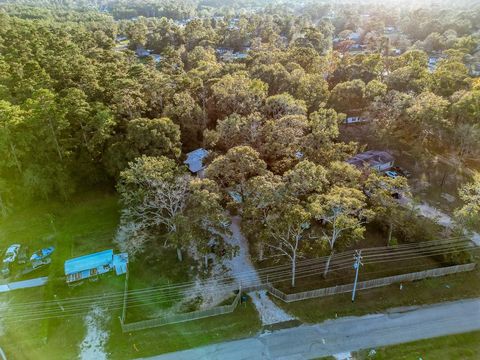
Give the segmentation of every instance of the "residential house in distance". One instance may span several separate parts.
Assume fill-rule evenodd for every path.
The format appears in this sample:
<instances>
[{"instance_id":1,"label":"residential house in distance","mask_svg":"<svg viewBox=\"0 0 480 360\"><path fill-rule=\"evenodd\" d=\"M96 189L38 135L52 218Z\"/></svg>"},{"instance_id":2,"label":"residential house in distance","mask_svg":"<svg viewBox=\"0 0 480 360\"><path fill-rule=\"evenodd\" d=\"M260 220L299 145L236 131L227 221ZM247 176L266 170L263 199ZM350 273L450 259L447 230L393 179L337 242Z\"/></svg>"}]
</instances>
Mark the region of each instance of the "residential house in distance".
<instances>
[{"instance_id":1,"label":"residential house in distance","mask_svg":"<svg viewBox=\"0 0 480 360\"><path fill-rule=\"evenodd\" d=\"M360 116L347 116L345 119L344 123L347 124L351 124L364 123L369 121L370 120L366 117Z\"/></svg>"},{"instance_id":2,"label":"residential house in distance","mask_svg":"<svg viewBox=\"0 0 480 360\"><path fill-rule=\"evenodd\" d=\"M162 55L158 54L155 54L153 53L149 55L153 58L153 59L155 63L159 63L162 59Z\"/></svg>"},{"instance_id":3,"label":"residential house in distance","mask_svg":"<svg viewBox=\"0 0 480 360\"><path fill-rule=\"evenodd\" d=\"M361 35L360 32L353 32L348 35L347 39L353 41L358 44L359 44L361 39Z\"/></svg>"},{"instance_id":4,"label":"residential house in distance","mask_svg":"<svg viewBox=\"0 0 480 360\"><path fill-rule=\"evenodd\" d=\"M205 170L204 160L208 155L208 151L202 148L200 148L188 153L187 152L187 157L185 161L184 162L185 166L186 164L191 172L201 178L205 177L204 176L204 168Z\"/></svg>"},{"instance_id":5,"label":"residential house in distance","mask_svg":"<svg viewBox=\"0 0 480 360\"><path fill-rule=\"evenodd\" d=\"M347 160L347 164L348 163L355 166L360 169L370 168L374 169L378 171L386 171L392 168L394 164L394 160L393 156L389 153L385 151L370 150L366 152L358 154Z\"/></svg>"},{"instance_id":6,"label":"residential house in distance","mask_svg":"<svg viewBox=\"0 0 480 360\"><path fill-rule=\"evenodd\" d=\"M146 57L150 55L151 54L151 50L148 50L143 47L139 46L136 50L135 52L138 58L139 57Z\"/></svg>"},{"instance_id":7,"label":"residential house in distance","mask_svg":"<svg viewBox=\"0 0 480 360\"><path fill-rule=\"evenodd\" d=\"M469 71L470 75L474 77L479 77L480 75L480 63L475 63L470 66Z\"/></svg>"},{"instance_id":8,"label":"residential house in distance","mask_svg":"<svg viewBox=\"0 0 480 360\"><path fill-rule=\"evenodd\" d=\"M218 53L221 60L225 62L231 62L237 60L243 60L247 58L248 54L249 48L246 48L245 51L233 52L232 50L222 51L223 52L217 51L217 53Z\"/></svg>"},{"instance_id":9,"label":"residential house in distance","mask_svg":"<svg viewBox=\"0 0 480 360\"><path fill-rule=\"evenodd\" d=\"M82 256L65 261L64 268L66 278L66 282L69 284L89 278L95 277L99 275L107 273L114 270L117 275L125 274L127 270L128 258L128 253L114 254L112 249Z\"/></svg>"}]
</instances>

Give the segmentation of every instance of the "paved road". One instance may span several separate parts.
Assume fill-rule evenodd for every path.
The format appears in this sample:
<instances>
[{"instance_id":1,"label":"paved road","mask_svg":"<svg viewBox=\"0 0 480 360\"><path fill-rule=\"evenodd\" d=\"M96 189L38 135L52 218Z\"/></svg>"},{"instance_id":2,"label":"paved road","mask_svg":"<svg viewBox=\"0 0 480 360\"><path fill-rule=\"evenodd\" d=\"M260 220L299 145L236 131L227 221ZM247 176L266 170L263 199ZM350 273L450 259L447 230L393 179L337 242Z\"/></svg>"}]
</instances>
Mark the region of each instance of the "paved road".
<instances>
[{"instance_id":1,"label":"paved road","mask_svg":"<svg viewBox=\"0 0 480 360\"><path fill-rule=\"evenodd\" d=\"M5 292L18 289L28 288L42 286L46 284L48 280L48 277L42 277L38 278L16 282L9 283L4 285L0 285L0 292Z\"/></svg>"},{"instance_id":2,"label":"paved road","mask_svg":"<svg viewBox=\"0 0 480 360\"><path fill-rule=\"evenodd\" d=\"M256 359L311 359L317 357L395 344L433 337L480 330L480 299L470 299L453 302L437 304L426 307L393 309L383 314L370 315L359 317L350 317L331 320L318 324L286 329L241 340L216 344L184 351L156 356L149 359L164 360L187 360L208 359L214 360L227 359L231 360Z\"/></svg>"}]
</instances>

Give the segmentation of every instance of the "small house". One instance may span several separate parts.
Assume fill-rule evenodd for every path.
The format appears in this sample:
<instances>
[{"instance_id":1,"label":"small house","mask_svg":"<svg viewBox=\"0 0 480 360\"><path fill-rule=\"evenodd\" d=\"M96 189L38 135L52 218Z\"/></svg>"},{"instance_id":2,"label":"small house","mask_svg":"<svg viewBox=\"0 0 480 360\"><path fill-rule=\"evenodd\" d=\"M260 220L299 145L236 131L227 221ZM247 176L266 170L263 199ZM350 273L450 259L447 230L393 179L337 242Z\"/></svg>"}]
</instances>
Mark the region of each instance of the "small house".
<instances>
[{"instance_id":1,"label":"small house","mask_svg":"<svg viewBox=\"0 0 480 360\"><path fill-rule=\"evenodd\" d=\"M151 50L148 50L140 46L138 46L135 52L138 58L139 57L146 57L150 55L151 54Z\"/></svg>"},{"instance_id":2,"label":"small house","mask_svg":"<svg viewBox=\"0 0 480 360\"><path fill-rule=\"evenodd\" d=\"M351 158L346 162L357 167L358 168L363 169L366 167L374 169L378 171L384 171L388 170L393 167L394 161L393 156L389 153L385 151L370 150L366 152L358 154Z\"/></svg>"},{"instance_id":3,"label":"small house","mask_svg":"<svg viewBox=\"0 0 480 360\"><path fill-rule=\"evenodd\" d=\"M162 59L162 55L158 54L155 54L153 53L149 55L153 58L153 59L155 63L159 63Z\"/></svg>"},{"instance_id":4,"label":"small house","mask_svg":"<svg viewBox=\"0 0 480 360\"><path fill-rule=\"evenodd\" d=\"M187 152L187 157L185 161L184 160L184 164L188 166L189 170L194 174L198 175L199 177L203 177L204 173L205 166L204 165L204 160L208 155L208 151L202 148L200 148L188 153Z\"/></svg>"},{"instance_id":5,"label":"small house","mask_svg":"<svg viewBox=\"0 0 480 360\"><path fill-rule=\"evenodd\" d=\"M359 43L361 39L361 34L358 32L353 32L348 35L347 39L350 40L354 41L355 43Z\"/></svg>"},{"instance_id":6,"label":"small house","mask_svg":"<svg viewBox=\"0 0 480 360\"><path fill-rule=\"evenodd\" d=\"M126 273L128 261L128 254L124 253L118 254L115 255L111 249L67 260L64 265L66 280L68 284L97 276L115 270L116 274L119 275Z\"/></svg>"},{"instance_id":7,"label":"small house","mask_svg":"<svg viewBox=\"0 0 480 360\"><path fill-rule=\"evenodd\" d=\"M344 122L346 124L352 124L368 122L368 118L360 116L347 116Z\"/></svg>"}]
</instances>

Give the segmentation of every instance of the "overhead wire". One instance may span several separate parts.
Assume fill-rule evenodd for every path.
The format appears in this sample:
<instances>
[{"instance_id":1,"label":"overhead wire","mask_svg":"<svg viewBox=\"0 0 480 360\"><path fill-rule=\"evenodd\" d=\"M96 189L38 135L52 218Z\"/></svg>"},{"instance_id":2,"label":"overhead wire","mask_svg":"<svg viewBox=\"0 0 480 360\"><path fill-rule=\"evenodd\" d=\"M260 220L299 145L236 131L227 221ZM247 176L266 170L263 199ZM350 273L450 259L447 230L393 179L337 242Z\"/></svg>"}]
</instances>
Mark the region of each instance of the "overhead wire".
<instances>
[{"instance_id":1,"label":"overhead wire","mask_svg":"<svg viewBox=\"0 0 480 360\"><path fill-rule=\"evenodd\" d=\"M461 251L466 251L466 246L462 247L457 244L440 244L443 246L432 249L423 249L420 256L411 257L413 251L407 251L397 255L396 259L388 259L389 253L381 254L376 254L376 261L366 262L364 263L376 263L388 261L400 261L413 258L416 258ZM74 303L71 305L61 300L52 300L50 305L55 307L45 310L44 312L32 311L31 308L21 312L20 303L13 307L14 311L12 316L19 315L25 317L37 315L49 316L60 310L60 305L69 312L84 310L88 309L91 305L84 297L84 302L79 304ZM163 302L170 302L182 298L189 293L195 293L195 290L180 292L173 293L171 288L168 293L134 294L127 296L127 304L131 307L134 305L144 306L146 301L156 300L156 303ZM296 278L306 277L318 272L325 267L325 264L316 264L309 263L300 265L296 274ZM279 282L291 278L291 270L287 270L270 273L268 281ZM336 263L332 258L330 271L343 270L341 269L351 268L351 260L344 259ZM117 299L103 298L94 297L103 304L110 307L119 304L123 304L123 292L121 292L122 298ZM216 289L216 286L211 284L203 287L204 290ZM236 281L230 277L225 277L224 280ZM266 280L257 275L260 282ZM234 289L236 285L231 285L230 291ZM250 278L243 276L241 279L245 280ZM32 304L25 303L24 306L31 306ZM69 299L73 301L78 299ZM40 304L46 302L37 302ZM247 273L254 273L252 271ZM222 281L221 279L216 281Z\"/></svg>"}]
</instances>

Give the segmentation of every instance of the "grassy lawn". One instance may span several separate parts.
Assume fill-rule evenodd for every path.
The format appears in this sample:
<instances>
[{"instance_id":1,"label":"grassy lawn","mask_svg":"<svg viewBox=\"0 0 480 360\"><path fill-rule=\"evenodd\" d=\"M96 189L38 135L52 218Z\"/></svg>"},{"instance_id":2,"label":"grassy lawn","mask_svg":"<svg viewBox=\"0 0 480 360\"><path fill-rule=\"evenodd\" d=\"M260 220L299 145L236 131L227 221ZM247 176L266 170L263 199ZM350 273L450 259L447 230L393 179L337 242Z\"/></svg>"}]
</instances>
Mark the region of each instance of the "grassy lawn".
<instances>
[{"instance_id":1,"label":"grassy lawn","mask_svg":"<svg viewBox=\"0 0 480 360\"><path fill-rule=\"evenodd\" d=\"M273 297L272 298L278 305L297 317L302 321L309 323L314 323L337 317L376 313L394 307L409 306L433 303L480 296L480 271L477 264L477 269L471 272L457 274L407 283L403 283L403 287L401 291L398 284L376 289L366 290L357 292L355 303L351 303L351 294L349 293L315 299L304 300L287 304Z\"/></svg>"},{"instance_id":2,"label":"grassy lawn","mask_svg":"<svg viewBox=\"0 0 480 360\"><path fill-rule=\"evenodd\" d=\"M171 325L135 332L122 334L118 320L114 322L108 346L108 350L112 359L121 359L148 356L169 352L230 340L246 337L253 336L260 330L261 324L256 311L250 300L245 304L239 305L233 313L199 320Z\"/></svg>"},{"instance_id":3,"label":"grassy lawn","mask_svg":"<svg viewBox=\"0 0 480 360\"><path fill-rule=\"evenodd\" d=\"M369 350L360 351L355 355L355 359L363 360L364 359L387 360L417 360L420 358L427 360L433 359L438 360L452 360L456 359L469 360L475 360L480 358L480 332L473 332L464 334L454 335L424 340L376 349L376 356L368 356Z\"/></svg>"}]
</instances>

